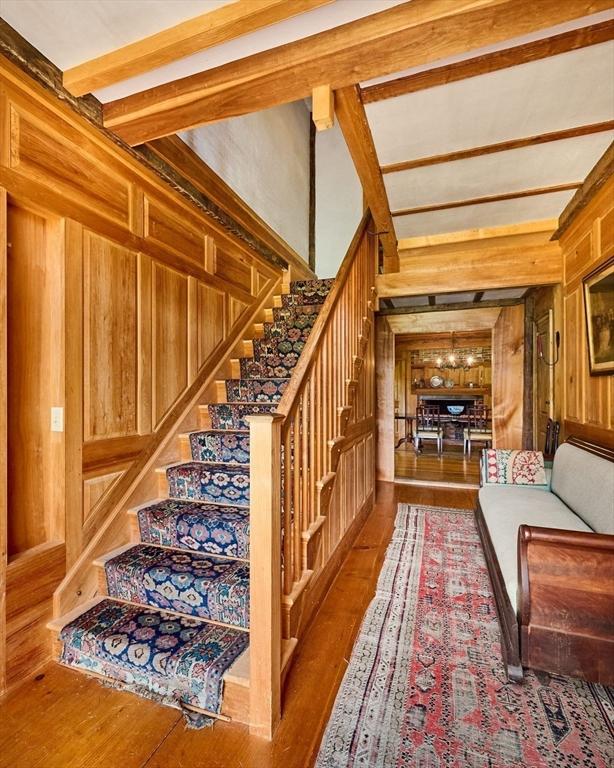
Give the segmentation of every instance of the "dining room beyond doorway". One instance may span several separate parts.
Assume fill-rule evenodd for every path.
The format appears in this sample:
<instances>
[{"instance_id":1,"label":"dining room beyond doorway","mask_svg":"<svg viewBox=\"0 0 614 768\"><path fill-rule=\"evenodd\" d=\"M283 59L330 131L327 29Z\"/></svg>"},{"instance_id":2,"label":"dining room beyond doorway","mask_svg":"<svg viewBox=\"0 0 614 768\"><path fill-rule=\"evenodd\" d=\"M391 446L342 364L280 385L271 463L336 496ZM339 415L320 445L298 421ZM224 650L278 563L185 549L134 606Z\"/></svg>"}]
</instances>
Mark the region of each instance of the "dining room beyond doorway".
<instances>
[{"instance_id":1,"label":"dining room beyond doorway","mask_svg":"<svg viewBox=\"0 0 614 768\"><path fill-rule=\"evenodd\" d=\"M397 477L420 482L442 482L478 485L480 449L492 444L492 333L489 329L463 332L423 333L400 335L395 338L395 473Z\"/></svg>"}]
</instances>

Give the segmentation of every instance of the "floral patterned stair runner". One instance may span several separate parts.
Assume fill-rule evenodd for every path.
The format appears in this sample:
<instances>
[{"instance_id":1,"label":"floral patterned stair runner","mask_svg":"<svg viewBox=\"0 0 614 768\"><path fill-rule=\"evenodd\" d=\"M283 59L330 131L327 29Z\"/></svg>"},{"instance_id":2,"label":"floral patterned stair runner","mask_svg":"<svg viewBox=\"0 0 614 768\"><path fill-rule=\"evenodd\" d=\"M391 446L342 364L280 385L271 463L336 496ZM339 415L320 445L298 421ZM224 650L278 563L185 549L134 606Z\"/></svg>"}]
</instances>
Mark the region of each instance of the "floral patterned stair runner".
<instances>
[{"instance_id":1,"label":"floral patterned stair runner","mask_svg":"<svg viewBox=\"0 0 614 768\"><path fill-rule=\"evenodd\" d=\"M274 412L332 284L332 280L293 282L290 294L282 297L283 306L273 309L273 323L264 323L264 338L253 342L254 357L240 360L241 378L226 381L227 402L208 405L211 428L189 434L189 441L192 460L166 468L169 497L144 506L136 512L141 543L105 561L108 597L64 627L61 633L63 663L98 674L125 688L177 708L187 705L214 713L221 712L222 676L248 645L249 595L249 437L247 414Z\"/></svg>"},{"instance_id":2,"label":"floral patterned stair runner","mask_svg":"<svg viewBox=\"0 0 614 768\"><path fill-rule=\"evenodd\" d=\"M249 464L249 433L245 430L208 430L190 434L190 446L192 458L198 461Z\"/></svg>"},{"instance_id":3,"label":"floral patterned stair runner","mask_svg":"<svg viewBox=\"0 0 614 768\"><path fill-rule=\"evenodd\" d=\"M123 688L181 710L187 704L212 713L220 713L223 674L248 646L248 633L241 630L199 621L189 617L111 600L105 599L63 628L59 638L63 642L62 663L99 675L118 684Z\"/></svg>"},{"instance_id":4,"label":"floral patterned stair runner","mask_svg":"<svg viewBox=\"0 0 614 768\"><path fill-rule=\"evenodd\" d=\"M106 562L105 567L108 596L129 602L170 610L243 628L249 627L249 565L245 562L193 552L174 551L150 545L141 544L133 547Z\"/></svg>"},{"instance_id":5,"label":"floral patterned stair runner","mask_svg":"<svg viewBox=\"0 0 614 768\"><path fill-rule=\"evenodd\" d=\"M139 509L137 514L141 542L179 549L245 559L249 559L249 511L248 507L226 506L170 499L166 499Z\"/></svg>"}]
</instances>

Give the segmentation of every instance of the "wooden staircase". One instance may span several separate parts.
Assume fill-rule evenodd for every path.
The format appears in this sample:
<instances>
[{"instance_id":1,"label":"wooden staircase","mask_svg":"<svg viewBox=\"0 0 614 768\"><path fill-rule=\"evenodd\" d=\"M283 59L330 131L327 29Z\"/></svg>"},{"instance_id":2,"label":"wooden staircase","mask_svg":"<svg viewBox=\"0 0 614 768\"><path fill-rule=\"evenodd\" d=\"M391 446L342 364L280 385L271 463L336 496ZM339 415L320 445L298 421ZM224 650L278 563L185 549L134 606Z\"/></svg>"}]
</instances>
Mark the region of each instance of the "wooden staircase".
<instances>
[{"instance_id":1,"label":"wooden staircase","mask_svg":"<svg viewBox=\"0 0 614 768\"><path fill-rule=\"evenodd\" d=\"M129 510L131 542L94 559L92 566L97 574L97 596L78 611L52 623L61 662L167 704L211 717L229 717L249 723L249 557L249 435L245 419L250 413L273 412L305 342L288 338L303 333L286 320L286 326L271 322L262 324L263 337L256 348L251 340L242 342L243 357L230 362L231 374L238 373L238 377L216 382L217 402L197 405L199 431L178 435L180 461L156 468L158 497ZM332 281L311 281L292 284L277 298L278 310L291 319L295 303L304 312L318 314ZM254 378L259 366L266 374L275 371L279 378ZM263 339L269 330L275 338ZM223 684L214 679L222 674Z\"/></svg>"},{"instance_id":2,"label":"wooden staircase","mask_svg":"<svg viewBox=\"0 0 614 768\"><path fill-rule=\"evenodd\" d=\"M178 428L174 449L161 454L162 461L142 482L150 498L125 510L123 519L111 521L92 546L89 565L79 562L65 581L56 605L70 592L76 607L50 623L61 662L112 681L117 685L197 715L248 723L252 732L270 738L281 715L281 692L296 646L372 504L374 483L374 419L373 290L376 256L365 215L335 281L286 282L236 351L240 354L225 363L224 374L208 391L214 402L196 402L189 432ZM159 649L163 631L181 639L161 661ZM194 662L193 644L211 661L203 673ZM140 641L142 625L155 630L151 640ZM101 548L105 540L122 544L108 551Z\"/></svg>"}]
</instances>

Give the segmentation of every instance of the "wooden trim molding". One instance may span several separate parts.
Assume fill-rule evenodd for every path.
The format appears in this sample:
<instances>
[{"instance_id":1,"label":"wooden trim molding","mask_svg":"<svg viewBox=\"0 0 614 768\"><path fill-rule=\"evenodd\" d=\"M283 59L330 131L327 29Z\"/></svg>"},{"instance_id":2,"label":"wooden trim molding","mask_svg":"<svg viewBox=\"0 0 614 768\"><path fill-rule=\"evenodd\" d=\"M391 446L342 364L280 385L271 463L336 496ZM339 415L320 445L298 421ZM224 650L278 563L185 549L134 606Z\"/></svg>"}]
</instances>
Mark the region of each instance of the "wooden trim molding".
<instances>
[{"instance_id":1,"label":"wooden trim molding","mask_svg":"<svg viewBox=\"0 0 614 768\"><path fill-rule=\"evenodd\" d=\"M602 156L591 170L583 183L569 202L559 217L558 227L552 236L552 240L558 240L571 225L576 218L595 196L603 186L614 173L614 142L612 142Z\"/></svg>"},{"instance_id":2,"label":"wooden trim molding","mask_svg":"<svg viewBox=\"0 0 614 768\"><path fill-rule=\"evenodd\" d=\"M537 9L533 0L442 0L413 0L366 17L273 49L119 99L104 106L104 123L132 146L185 129L308 97L316 86L326 82L335 90L366 80L498 42L610 8L611 0L541 0Z\"/></svg>"},{"instance_id":3,"label":"wooden trim molding","mask_svg":"<svg viewBox=\"0 0 614 768\"><path fill-rule=\"evenodd\" d=\"M158 139L136 149L149 164L159 167L161 173L168 173L169 168L181 181L190 185L200 195L205 196L210 206L214 205L227 214L250 234L254 249L258 243L267 248L270 262L282 267L291 266L299 276L308 279L315 278L315 273L294 249L284 240L217 174L183 141L177 136L171 136Z\"/></svg>"},{"instance_id":4,"label":"wooden trim molding","mask_svg":"<svg viewBox=\"0 0 614 768\"><path fill-rule=\"evenodd\" d=\"M614 120L610 120L562 130L539 134L522 138L509 140L493 144L480 146L438 155L429 156L382 166L382 174L396 173L422 167L457 161L501 152L589 135L614 130Z\"/></svg>"},{"instance_id":5,"label":"wooden trim molding","mask_svg":"<svg viewBox=\"0 0 614 768\"><path fill-rule=\"evenodd\" d=\"M173 165L147 147L140 147L137 151L121 140L115 133L105 130L102 126L102 106L92 95L76 98L61 85L62 72L0 18L0 52L4 57L0 62L0 74L5 75L21 89L25 87L36 101L41 101L45 94L52 94L57 100L56 108L60 111L65 104L80 119L87 121L90 129L94 128L103 142L111 142L125 153L123 162L135 161L157 177L210 219L213 226L222 229L256 252L262 259L277 267L284 267L293 263L298 266L300 275L304 261L296 254L296 262L291 257L291 248L271 230L271 238L264 237L264 230L251 231L251 222L233 219L233 214L225 209L226 202L217 204L189 178L184 177ZM276 237L278 243L275 247L272 242ZM311 277L312 273L308 272L307 277ZM230 208L236 213L237 209Z\"/></svg>"},{"instance_id":6,"label":"wooden trim molding","mask_svg":"<svg viewBox=\"0 0 614 768\"><path fill-rule=\"evenodd\" d=\"M538 60L609 41L614 38L614 21L607 21L547 38L447 65L370 86L362 90L364 104L396 97L439 86Z\"/></svg>"},{"instance_id":7,"label":"wooden trim molding","mask_svg":"<svg viewBox=\"0 0 614 768\"><path fill-rule=\"evenodd\" d=\"M79 96L136 76L212 47L330 3L334 0L236 0L142 39L68 69L63 76L64 87L74 95Z\"/></svg>"},{"instance_id":8,"label":"wooden trim molding","mask_svg":"<svg viewBox=\"0 0 614 768\"><path fill-rule=\"evenodd\" d=\"M392 217L399 217L429 212L452 209L462 207L498 202L566 191L577 189L582 186L582 182L571 182L573 183L562 184L501 194L493 195L470 199L454 201L403 209L391 212Z\"/></svg>"}]
</instances>

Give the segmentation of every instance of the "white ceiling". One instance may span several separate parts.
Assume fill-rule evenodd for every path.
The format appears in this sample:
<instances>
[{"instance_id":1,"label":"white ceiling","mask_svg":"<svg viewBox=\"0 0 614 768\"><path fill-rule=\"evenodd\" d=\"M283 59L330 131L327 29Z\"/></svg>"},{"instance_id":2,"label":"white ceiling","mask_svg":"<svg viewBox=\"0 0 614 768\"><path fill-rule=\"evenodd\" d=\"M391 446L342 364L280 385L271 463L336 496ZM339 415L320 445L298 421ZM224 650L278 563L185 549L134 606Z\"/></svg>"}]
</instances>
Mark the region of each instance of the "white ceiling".
<instances>
[{"instance_id":1,"label":"white ceiling","mask_svg":"<svg viewBox=\"0 0 614 768\"><path fill-rule=\"evenodd\" d=\"M410 94L365 105L379 159L382 165L571 127L611 119L614 112L614 41Z\"/></svg>"},{"instance_id":2,"label":"white ceiling","mask_svg":"<svg viewBox=\"0 0 614 768\"><path fill-rule=\"evenodd\" d=\"M596 134L457 161L384 175L389 202L392 210L500 194L517 190L532 189L578 181L582 182L594 164L594 160L600 157L614 138L614 131Z\"/></svg>"},{"instance_id":3,"label":"white ceiling","mask_svg":"<svg viewBox=\"0 0 614 768\"><path fill-rule=\"evenodd\" d=\"M614 41L594 46L429 89L365 105L380 165L386 165L614 119ZM582 181L614 138L614 132L606 132L383 175L391 211ZM504 225L558 216L575 192L568 191L393 218L397 238L443 233L471 228ZM596 19L588 17L580 21L583 27Z\"/></svg>"},{"instance_id":4,"label":"white ceiling","mask_svg":"<svg viewBox=\"0 0 614 768\"><path fill-rule=\"evenodd\" d=\"M398 239L411 237L460 231L467 229L500 226L558 217L574 194L573 190L505 201L490 203L394 218L395 231Z\"/></svg>"},{"instance_id":5,"label":"white ceiling","mask_svg":"<svg viewBox=\"0 0 614 768\"><path fill-rule=\"evenodd\" d=\"M614 119L614 41L379 102L365 105L380 165L388 164ZM227 3L223 0L0 0L0 15L62 70ZM598 134L385 175L385 184L393 210L582 181L612 139L612 135ZM104 102L300 39L399 4L404 0L338 0L329 4L95 93ZM394 218L396 236L402 238L557 217L574 194L570 191ZM614 18L614 12L608 11L442 60L429 63L370 82L379 82L557 34Z\"/></svg>"},{"instance_id":6,"label":"white ceiling","mask_svg":"<svg viewBox=\"0 0 614 768\"><path fill-rule=\"evenodd\" d=\"M223 0L98 0L0 0L0 15L59 68L64 70L133 41L227 3ZM400 4L406 0L337 0L332 3L275 24L110 87L97 91L94 95L104 103L167 82L215 67L309 36Z\"/></svg>"}]
</instances>

